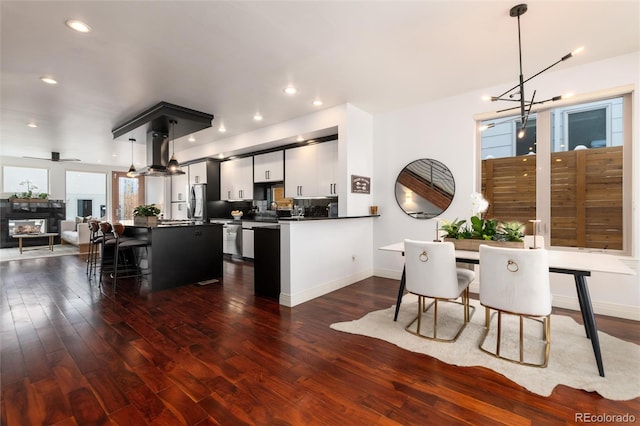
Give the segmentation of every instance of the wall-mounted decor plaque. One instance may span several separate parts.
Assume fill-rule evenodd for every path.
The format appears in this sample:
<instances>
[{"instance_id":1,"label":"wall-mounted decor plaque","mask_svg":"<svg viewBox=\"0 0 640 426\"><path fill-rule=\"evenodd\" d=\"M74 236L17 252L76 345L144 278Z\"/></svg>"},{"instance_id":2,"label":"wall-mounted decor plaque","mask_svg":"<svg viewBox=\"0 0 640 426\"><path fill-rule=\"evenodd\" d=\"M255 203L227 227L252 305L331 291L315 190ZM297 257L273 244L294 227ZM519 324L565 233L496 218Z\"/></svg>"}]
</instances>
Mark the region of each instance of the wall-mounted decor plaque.
<instances>
[{"instance_id":1,"label":"wall-mounted decor plaque","mask_svg":"<svg viewBox=\"0 0 640 426\"><path fill-rule=\"evenodd\" d=\"M359 176L355 175L351 175L351 192L354 193L370 194L371 178L369 177Z\"/></svg>"}]
</instances>

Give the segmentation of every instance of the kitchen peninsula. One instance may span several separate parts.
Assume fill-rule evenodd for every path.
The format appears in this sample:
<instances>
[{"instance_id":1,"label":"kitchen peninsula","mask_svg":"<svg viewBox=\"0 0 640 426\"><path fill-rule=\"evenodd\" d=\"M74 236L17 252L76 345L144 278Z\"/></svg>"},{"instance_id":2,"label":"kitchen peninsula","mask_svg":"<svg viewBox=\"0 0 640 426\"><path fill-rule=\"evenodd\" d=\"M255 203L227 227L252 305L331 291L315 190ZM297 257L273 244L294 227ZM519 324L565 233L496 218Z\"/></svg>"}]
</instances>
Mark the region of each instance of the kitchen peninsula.
<instances>
[{"instance_id":1,"label":"kitchen peninsula","mask_svg":"<svg viewBox=\"0 0 640 426\"><path fill-rule=\"evenodd\" d=\"M149 281L152 292L185 285L205 282L222 277L223 261L223 245L222 225L213 223L191 222L173 222L152 227L138 226L134 225L126 227L124 235L149 240L148 257L150 276Z\"/></svg>"},{"instance_id":2,"label":"kitchen peninsula","mask_svg":"<svg viewBox=\"0 0 640 426\"><path fill-rule=\"evenodd\" d=\"M336 290L373 275L373 226L376 215L328 218L280 218L280 263L281 285L279 303L291 307Z\"/></svg>"}]
</instances>

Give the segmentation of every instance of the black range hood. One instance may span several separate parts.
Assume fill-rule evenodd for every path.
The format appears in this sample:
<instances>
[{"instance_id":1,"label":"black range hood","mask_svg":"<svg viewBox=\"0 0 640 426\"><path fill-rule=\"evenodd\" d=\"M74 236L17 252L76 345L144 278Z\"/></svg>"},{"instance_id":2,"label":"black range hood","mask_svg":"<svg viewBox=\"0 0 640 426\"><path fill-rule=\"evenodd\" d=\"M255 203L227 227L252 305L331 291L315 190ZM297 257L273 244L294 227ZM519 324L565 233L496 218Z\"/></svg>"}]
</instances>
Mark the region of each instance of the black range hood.
<instances>
[{"instance_id":1,"label":"black range hood","mask_svg":"<svg viewBox=\"0 0 640 426\"><path fill-rule=\"evenodd\" d=\"M147 166L139 170L136 174L147 176L166 176L185 173L183 172L172 172L167 168L169 161L169 148L170 138L176 139L212 126L213 115L197 111L165 102L161 102L156 105L119 125L112 129L113 138L117 139L121 136L144 133L147 147ZM175 121L174 128L171 127L170 121Z\"/></svg>"}]
</instances>

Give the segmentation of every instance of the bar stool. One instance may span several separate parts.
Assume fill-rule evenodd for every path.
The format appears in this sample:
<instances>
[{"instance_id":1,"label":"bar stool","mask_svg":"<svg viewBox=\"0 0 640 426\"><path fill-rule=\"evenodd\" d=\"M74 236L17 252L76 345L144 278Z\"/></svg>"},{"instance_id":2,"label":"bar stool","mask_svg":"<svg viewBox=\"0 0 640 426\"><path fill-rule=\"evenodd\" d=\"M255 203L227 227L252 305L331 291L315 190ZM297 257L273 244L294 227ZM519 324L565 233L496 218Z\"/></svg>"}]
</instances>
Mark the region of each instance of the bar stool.
<instances>
[{"instance_id":1,"label":"bar stool","mask_svg":"<svg viewBox=\"0 0 640 426\"><path fill-rule=\"evenodd\" d=\"M100 263L99 286L102 286L102 278L105 273L110 274L113 270L112 266L113 264L113 256L115 252L116 239L113 233L113 228L111 223L105 221L98 224L100 234L98 239L100 247Z\"/></svg>"},{"instance_id":2,"label":"bar stool","mask_svg":"<svg viewBox=\"0 0 640 426\"><path fill-rule=\"evenodd\" d=\"M113 281L113 294L116 294L117 282L118 278L140 278L148 273L148 269L141 267L141 257L137 255L138 249L145 248L145 254L147 254L148 240L141 239L123 236L125 225L118 223L113 224L113 235L115 238L115 250L113 260L113 266L111 270L111 277Z\"/></svg>"},{"instance_id":3,"label":"bar stool","mask_svg":"<svg viewBox=\"0 0 640 426\"><path fill-rule=\"evenodd\" d=\"M88 224L90 231L89 247L87 263L87 270L86 272L90 279L96 272L98 265L98 256L103 237L100 233L99 221L95 220L91 220Z\"/></svg>"}]
</instances>

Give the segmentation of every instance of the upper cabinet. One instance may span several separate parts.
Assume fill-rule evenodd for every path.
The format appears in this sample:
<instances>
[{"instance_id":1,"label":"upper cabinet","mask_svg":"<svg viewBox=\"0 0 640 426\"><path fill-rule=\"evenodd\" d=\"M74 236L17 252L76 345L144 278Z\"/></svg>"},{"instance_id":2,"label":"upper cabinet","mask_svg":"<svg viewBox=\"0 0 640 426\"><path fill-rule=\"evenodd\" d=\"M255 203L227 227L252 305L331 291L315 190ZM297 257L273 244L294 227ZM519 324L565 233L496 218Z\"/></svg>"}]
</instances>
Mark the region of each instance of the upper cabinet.
<instances>
[{"instance_id":1,"label":"upper cabinet","mask_svg":"<svg viewBox=\"0 0 640 426\"><path fill-rule=\"evenodd\" d=\"M188 169L189 184L207 183L207 161L200 162L189 164Z\"/></svg>"},{"instance_id":2,"label":"upper cabinet","mask_svg":"<svg viewBox=\"0 0 640 426\"><path fill-rule=\"evenodd\" d=\"M284 167L283 150L274 152L256 155L254 156L253 175L253 179L255 183L283 181L284 177Z\"/></svg>"},{"instance_id":3,"label":"upper cabinet","mask_svg":"<svg viewBox=\"0 0 640 426\"><path fill-rule=\"evenodd\" d=\"M318 183L318 196L337 196L338 164L338 145L337 140L314 145L316 146L317 175Z\"/></svg>"},{"instance_id":4,"label":"upper cabinet","mask_svg":"<svg viewBox=\"0 0 640 426\"><path fill-rule=\"evenodd\" d=\"M187 200L188 182L188 178L186 174L180 175L171 175L171 202L186 202Z\"/></svg>"},{"instance_id":5,"label":"upper cabinet","mask_svg":"<svg viewBox=\"0 0 640 426\"><path fill-rule=\"evenodd\" d=\"M183 170L188 174L182 175L176 175L172 176L172 183L174 178L184 179L184 185L190 186L194 184L206 184L206 199L209 201L216 201L220 200L220 164L219 160L209 159L193 163L192 163L187 166L183 166ZM181 201L185 200L184 198L180 200L172 198L172 201ZM172 190L173 192L174 187L172 184Z\"/></svg>"},{"instance_id":6,"label":"upper cabinet","mask_svg":"<svg viewBox=\"0 0 640 426\"><path fill-rule=\"evenodd\" d=\"M247 157L226 161L220 164L220 187L222 200L249 200L253 199L253 157Z\"/></svg>"},{"instance_id":7,"label":"upper cabinet","mask_svg":"<svg viewBox=\"0 0 640 426\"><path fill-rule=\"evenodd\" d=\"M285 194L286 198L292 198L318 196L337 196L338 140L310 145L285 150L285 165L286 169Z\"/></svg>"}]
</instances>

